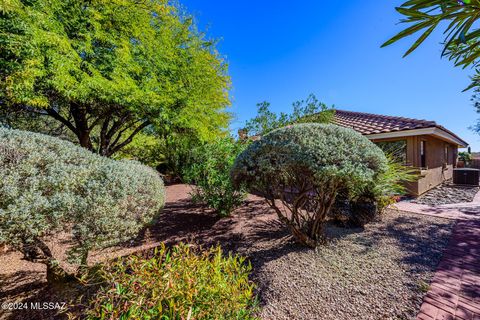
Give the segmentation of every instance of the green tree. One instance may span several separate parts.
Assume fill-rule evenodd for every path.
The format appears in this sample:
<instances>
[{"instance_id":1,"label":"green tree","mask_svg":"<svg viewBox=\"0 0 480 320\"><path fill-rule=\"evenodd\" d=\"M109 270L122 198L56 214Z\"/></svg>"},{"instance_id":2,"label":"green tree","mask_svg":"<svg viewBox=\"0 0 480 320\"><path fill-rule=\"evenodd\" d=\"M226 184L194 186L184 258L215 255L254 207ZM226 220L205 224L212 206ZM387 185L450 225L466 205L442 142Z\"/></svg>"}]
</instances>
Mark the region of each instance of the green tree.
<instances>
[{"instance_id":1,"label":"green tree","mask_svg":"<svg viewBox=\"0 0 480 320\"><path fill-rule=\"evenodd\" d=\"M201 139L208 139L227 127L230 116L224 109L230 103L228 93L230 79L226 73L227 65L215 49L215 42L209 40L197 30L190 17L181 13L179 9L166 0L4 0L0 5L0 41L1 45L0 74L0 108L5 116L2 121L15 127L21 119L23 126L30 126L42 132L50 126L33 124L36 120L48 117L54 120L82 146L101 155L110 156L130 143L136 135L146 129L164 132L192 132Z\"/></svg>"},{"instance_id":2,"label":"green tree","mask_svg":"<svg viewBox=\"0 0 480 320\"><path fill-rule=\"evenodd\" d=\"M216 133L212 139L202 139L192 130L184 130L183 132L169 131L150 130L147 128L134 137L131 143L112 156L116 159L127 159L136 160L144 164L155 168L164 175L166 181L171 182L184 180L184 171L192 165L192 151L200 147L205 144L213 143L227 135L227 132Z\"/></svg>"},{"instance_id":3,"label":"green tree","mask_svg":"<svg viewBox=\"0 0 480 320\"><path fill-rule=\"evenodd\" d=\"M292 113L289 114L282 112L278 115L270 110L270 103L265 101L261 103L257 104L258 109L257 116L248 121L247 122L244 131L247 135L263 135L275 129L295 123L305 123L309 122L324 123L331 122L334 114L333 108L329 108L318 100L315 95L310 94L306 100L297 101L292 104L293 108Z\"/></svg>"},{"instance_id":4,"label":"green tree","mask_svg":"<svg viewBox=\"0 0 480 320\"><path fill-rule=\"evenodd\" d=\"M459 160L464 162L467 166L471 162L473 158L472 159L472 154L468 152L459 152L458 157Z\"/></svg>"}]
</instances>

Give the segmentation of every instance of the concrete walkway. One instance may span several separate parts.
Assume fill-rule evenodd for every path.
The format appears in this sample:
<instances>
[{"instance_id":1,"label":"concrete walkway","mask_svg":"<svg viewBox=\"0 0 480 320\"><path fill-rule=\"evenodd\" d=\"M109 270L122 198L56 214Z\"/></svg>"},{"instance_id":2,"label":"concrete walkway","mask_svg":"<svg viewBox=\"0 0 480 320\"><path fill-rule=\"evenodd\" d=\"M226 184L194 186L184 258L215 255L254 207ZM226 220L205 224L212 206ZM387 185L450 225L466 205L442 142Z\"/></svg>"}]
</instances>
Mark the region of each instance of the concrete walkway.
<instances>
[{"instance_id":1,"label":"concrete walkway","mask_svg":"<svg viewBox=\"0 0 480 320\"><path fill-rule=\"evenodd\" d=\"M449 205L432 206L417 204L409 202L400 202L395 205L395 209L416 213L458 220L453 230L451 238L435 274L428 292L424 298L420 312L417 317L418 320L447 320L451 319L472 320L480 320L480 191L472 202Z\"/></svg>"},{"instance_id":2,"label":"concrete walkway","mask_svg":"<svg viewBox=\"0 0 480 320\"><path fill-rule=\"evenodd\" d=\"M395 209L414 213L434 216L442 218L452 219L459 220L480 220L480 192L478 192L472 202L432 206L420 204L404 201L399 202L391 207Z\"/></svg>"}]
</instances>

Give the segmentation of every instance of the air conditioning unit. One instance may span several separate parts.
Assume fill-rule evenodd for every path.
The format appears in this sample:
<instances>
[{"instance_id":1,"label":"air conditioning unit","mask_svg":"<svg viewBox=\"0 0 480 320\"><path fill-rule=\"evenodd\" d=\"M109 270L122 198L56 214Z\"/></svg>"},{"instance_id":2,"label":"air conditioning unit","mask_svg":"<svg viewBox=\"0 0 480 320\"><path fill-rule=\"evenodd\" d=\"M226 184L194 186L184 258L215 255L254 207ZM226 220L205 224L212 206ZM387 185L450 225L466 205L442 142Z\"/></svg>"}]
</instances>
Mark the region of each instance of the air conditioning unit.
<instances>
[{"instance_id":1,"label":"air conditioning unit","mask_svg":"<svg viewBox=\"0 0 480 320\"><path fill-rule=\"evenodd\" d=\"M479 186L480 184L480 171L479 169L467 168L456 168L458 169L454 169L453 176L453 183L455 184L464 185Z\"/></svg>"}]
</instances>

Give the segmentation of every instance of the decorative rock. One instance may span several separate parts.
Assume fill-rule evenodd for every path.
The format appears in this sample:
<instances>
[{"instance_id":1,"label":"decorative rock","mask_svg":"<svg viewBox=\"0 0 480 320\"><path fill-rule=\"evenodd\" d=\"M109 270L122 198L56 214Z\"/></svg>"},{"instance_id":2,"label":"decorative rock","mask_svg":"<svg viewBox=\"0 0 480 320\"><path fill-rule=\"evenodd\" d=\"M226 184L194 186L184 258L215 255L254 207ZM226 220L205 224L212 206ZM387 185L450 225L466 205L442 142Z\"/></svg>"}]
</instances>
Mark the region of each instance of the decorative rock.
<instances>
[{"instance_id":1,"label":"decorative rock","mask_svg":"<svg viewBox=\"0 0 480 320\"><path fill-rule=\"evenodd\" d=\"M416 199L411 202L415 203L436 206L436 205L451 204L467 202L472 202L472 201L479 189L478 187L470 187L454 185L451 180L449 180L435 188L430 190Z\"/></svg>"}]
</instances>

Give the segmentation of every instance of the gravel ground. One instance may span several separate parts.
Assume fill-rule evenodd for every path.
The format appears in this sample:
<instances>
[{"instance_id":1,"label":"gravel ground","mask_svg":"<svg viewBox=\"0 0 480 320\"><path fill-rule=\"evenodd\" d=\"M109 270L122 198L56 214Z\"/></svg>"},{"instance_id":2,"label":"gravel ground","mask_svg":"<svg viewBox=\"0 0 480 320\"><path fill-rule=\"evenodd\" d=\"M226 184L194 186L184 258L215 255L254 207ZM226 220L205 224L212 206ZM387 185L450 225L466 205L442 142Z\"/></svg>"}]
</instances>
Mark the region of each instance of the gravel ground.
<instances>
[{"instance_id":1,"label":"gravel ground","mask_svg":"<svg viewBox=\"0 0 480 320\"><path fill-rule=\"evenodd\" d=\"M333 239L327 246L314 251L301 248L292 243L281 244L272 242L258 243L248 250L253 260L262 304L261 319L415 319L435 268L440 260L442 251L446 246L453 223L442 219L401 214L391 211L382 221L367 226L365 230L352 230L330 227L329 232Z\"/></svg>"},{"instance_id":2,"label":"gravel ground","mask_svg":"<svg viewBox=\"0 0 480 320\"><path fill-rule=\"evenodd\" d=\"M447 181L439 186L427 192L416 199L412 201L419 204L431 205L434 206L436 205L451 204L466 202L472 202L476 194L479 190L479 187L474 187L462 186L454 185L451 181Z\"/></svg>"},{"instance_id":3,"label":"gravel ground","mask_svg":"<svg viewBox=\"0 0 480 320\"><path fill-rule=\"evenodd\" d=\"M251 260L254 270L252 278L258 285L257 293L261 304L259 316L263 319L339 319L414 319L420 307L421 301L450 234L452 222L434 217L406 214L391 210L382 221L370 224L364 229L347 229L329 226L330 243L316 251L304 248L293 242L287 230L278 222L274 213L258 197L252 196L230 218L219 219L210 210L190 204L188 194L189 188L183 184L167 187L167 204L160 220L152 229L147 230L134 241L119 247L94 253L90 258L91 263L135 252L148 252L160 243L174 244L180 241L194 242L205 246L220 243L225 250L236 252L246 256ZM83 293L81 288L69 288L60 290L46 285L44 268L39 264L23 261L18 253L10 252L0 256L0 302L25 301L68 301ZM53 311L44 310L26 312L0 313L0 319L65 319L66 315ZM65 250L69 240L60 238L59 240L52 239L50 244L53 250L60 253Z\"/></svg>"}]
</instances>

